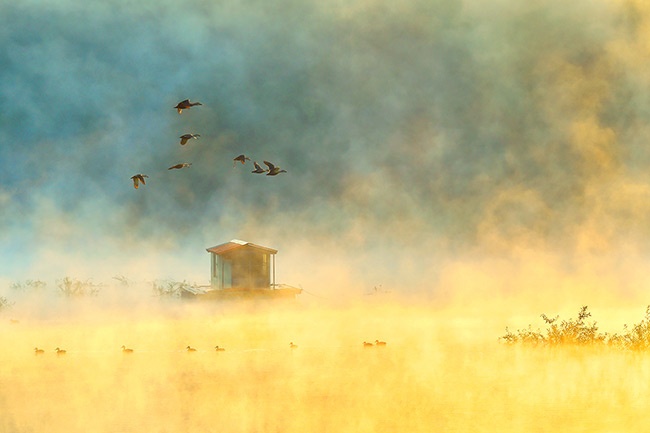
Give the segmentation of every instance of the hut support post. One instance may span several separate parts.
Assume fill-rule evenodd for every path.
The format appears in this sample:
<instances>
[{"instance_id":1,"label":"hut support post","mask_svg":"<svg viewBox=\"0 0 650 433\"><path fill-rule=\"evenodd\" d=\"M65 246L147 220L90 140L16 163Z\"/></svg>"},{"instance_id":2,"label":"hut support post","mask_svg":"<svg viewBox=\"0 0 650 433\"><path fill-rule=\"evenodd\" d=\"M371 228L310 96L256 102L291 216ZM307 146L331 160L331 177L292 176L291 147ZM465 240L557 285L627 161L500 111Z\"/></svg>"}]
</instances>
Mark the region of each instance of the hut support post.
<instances>
[{"instance_id":1,"label":"hut support post","mask_svg":"<svg viewBox=\"0 0 650 433\"><path fill-rule=\"evenodd\" d=\"M272 286L270 287L275 288L276 288L275 279L275 254L273 254L271 255L272 259Z\"/></svg>"}]
</instances>

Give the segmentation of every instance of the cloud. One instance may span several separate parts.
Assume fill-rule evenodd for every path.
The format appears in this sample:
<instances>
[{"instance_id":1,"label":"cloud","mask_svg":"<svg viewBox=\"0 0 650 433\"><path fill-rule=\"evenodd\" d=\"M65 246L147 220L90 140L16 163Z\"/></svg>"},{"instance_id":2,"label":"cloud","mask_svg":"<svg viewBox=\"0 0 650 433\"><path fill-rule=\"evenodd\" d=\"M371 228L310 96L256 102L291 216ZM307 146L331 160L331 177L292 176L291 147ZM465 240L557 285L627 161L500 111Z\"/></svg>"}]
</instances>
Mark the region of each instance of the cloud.
<instances>
[{"instance_id":1,"label":"cloud","mask_svg":"<svg viewBox=\"0 0 650 433\"><path fill-rule=\"evenodd\" d=\"M285 0L283 7L269 8L264 3L147 2L127 6L117 0L99 5L62 2L8 4L0 7L9 24L0 35L6 49L0 57L3 117L0 121L3 142L14 144L0 148L3 209L16 209L23 228L4 211L0 221L10 241L29 243L28 249L81 243L88 233L112 246L109 254L141 244L166 253L176 245L194 245L199 252L205 247L237 236L287 249L307 239L319 244L344 245L355 255L370 250L378 263L396 249L413 258L437 248L436 257L466 253L515 255L526 249L570 251L609 251L623 244L643 251L646 217L637 204L645 198L648 127L647 78L640 58L648 51L646 25L650 12L640 2L598 1L522 3L506 0L495 3L411 0L397 5L382 1L343 1L326 5ZM274 178L252 175L249 166L232 168L232 158L240 153L276 163L289 172ZM205 104L178 115L172 107L185 97ZM135 192L128 178L139 171L150 176L146 186ZM201 138L180 147L177 137L186 132L201 133ZM193 162L190 169L170 172L165 168L179 162ZM628 189L618 197L614 189L622 184ZM42 226L57 236L43 236Z\"/></svg>"}]
</instances>

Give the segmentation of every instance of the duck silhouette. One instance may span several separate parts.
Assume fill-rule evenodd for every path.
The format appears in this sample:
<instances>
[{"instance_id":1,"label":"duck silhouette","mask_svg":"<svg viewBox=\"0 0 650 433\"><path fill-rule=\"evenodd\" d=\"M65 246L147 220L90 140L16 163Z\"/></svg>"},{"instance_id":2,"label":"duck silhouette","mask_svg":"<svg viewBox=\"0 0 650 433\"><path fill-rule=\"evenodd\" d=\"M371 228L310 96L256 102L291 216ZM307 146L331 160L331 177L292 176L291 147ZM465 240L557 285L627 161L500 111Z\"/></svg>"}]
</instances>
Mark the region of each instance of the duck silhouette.
<instances>
[{"instance_id":1,"label":"duck silhouette","mask_svg":"<svg viewBox=\"0 0 650 433\"><path fill-rule=\"evenodd\" d=\"M280 173L286 173L287 171L283 169L280 169L280 167L276 166L272 163L268 161L263 161L265 165L269 166L268 167L268 171L267 176L274 176Z\"/></svg>"},{"instance_id":2,"label":"duck silhouette","mask_svg":"<svg viewBox=\"0 0 650 433\"><path fill-rule=\"evenodd\" d=\"M35 346L34 351L36 355L44 354L45 351L42 349L38 349L40 348L36 347Z\"/></svg>"},{"instance_id":3,"label":"duck silhouette","mask_svg":"<svg viewBox=\"0 0 650 433\"><path fill-rule=\"evenodd\" d=\"M254 173L259 174L267 172L269 170L263 169L255 160L254 164L255 168L256 169L251 172Z\"/></svg>"},{"instance_id":4,"label":"duck silhouette","mask_svg":"<svg viewBox=\"0 0 650 433\"><path fill-rule=\"evenodd\" d=\"M198 106L203 104L199 102L192 102L191 103L189 99L187 99L180 102L174 107L172 108L176 108L179 114L181 114L183 110L185 110L189 109L194 106Z\"/></svg>"},{"instance_id":5,"label":"duck silhouette","mask_svg":"<svg viewBox=\"0 0 650 433\"><path fill-rule=\"evenodd\" d=\"M189 167L193 164L191 163L179 163L168 168L168 170L176 169L180 169Z\"/></svg>"},{"instance_id":6,"label":"duck silhouette","mask_svg":"<svg viewBox=\"0 0 650 433\"><path fill-rule=\"evenodd\" d=\"M199 136L200 138L200 134L196 134L188 133L178 137L181 139L180 142L181 145L185 145L189 140L194 139L198 139Z\"/></svg>"},{"instance_id":7,"label":"duck silhouette","mask_svg":"<svg viewBox=\"0 0 650 433\"><path fill-rule=\"evenodd\" d=\"M145 178L148 178L148 175L142 174L137 174L131 177L133 181L134 188L137 189L139 188L139 184L141 183L146 186Z\"/></svg>"},{"instance_id":8,"label":"duck silhouette","mask_svg":"<svg viewBox=\"0 0 650 433\"><path fill-rule=\"evenodd\" d=\"M125 347L127 346L122 345L121 348L123 353L133 353L134 351L133 349L129 348Z\"/></svg>"},{"instance_id":9,"label":"duck silhouette","mask_svg":"<svg viewBox=\"0 0 650 433\"><path fill-rule=\"evenodd\" d=\"M241 162L242 165L244 165L246 160L250 160L251 159L243 154L241 154L233 159L233 167L235 167L237 163L237 162Z\"/></svg>"}]
</instances>

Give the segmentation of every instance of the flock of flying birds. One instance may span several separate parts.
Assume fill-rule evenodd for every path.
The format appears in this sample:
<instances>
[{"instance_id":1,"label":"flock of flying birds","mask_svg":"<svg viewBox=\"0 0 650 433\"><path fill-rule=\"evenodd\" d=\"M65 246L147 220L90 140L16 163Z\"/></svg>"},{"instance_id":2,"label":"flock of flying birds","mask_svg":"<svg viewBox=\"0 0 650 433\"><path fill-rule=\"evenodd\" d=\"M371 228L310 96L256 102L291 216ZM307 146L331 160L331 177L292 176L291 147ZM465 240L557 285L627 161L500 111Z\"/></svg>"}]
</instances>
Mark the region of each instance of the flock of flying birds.
<instances>
[{"instance_id":1,"label":"flock of flying birds","mask_svg":"<svg viewBox=\"0 0 650 433\"><path fill-rule=\"evenodd\" d=\"M263 169L255 160L253 163L255 168L251 173L260 174L266 173L267 176L273 176L288 172L268 161L264 160L263 163L269 168ZM191 107L203 105L201 102L192 102L188 99L185 99L177 104L174 108L181 114L183 110L189 110ZM139 173L131 177L135 189L138 189L140 184L146 185L146 180L149 176L145 174ZM190 140L199 138L201 134L187 133L179 137L181 145L185 145ZM245 165L246 161L250 161L250 158L242 154L233 159L233 167L235 167L239 161L243 165ZM185 162L176 164L167 169L170 170L188 168L193 164Z\"/></svg>"}]
</instances>

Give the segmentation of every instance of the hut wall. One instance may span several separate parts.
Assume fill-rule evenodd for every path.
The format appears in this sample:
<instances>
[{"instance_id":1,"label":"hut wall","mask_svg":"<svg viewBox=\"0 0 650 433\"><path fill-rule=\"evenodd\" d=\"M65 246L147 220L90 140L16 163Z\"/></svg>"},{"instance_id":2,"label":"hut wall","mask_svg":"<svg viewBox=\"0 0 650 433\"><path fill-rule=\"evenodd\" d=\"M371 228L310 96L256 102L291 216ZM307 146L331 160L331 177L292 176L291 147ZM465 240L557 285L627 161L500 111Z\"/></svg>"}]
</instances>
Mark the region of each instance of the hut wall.
<instances>
[{"instance_id":1,"label":"hut wall","mask_svg":"<svg viewBox=\"0 0 650 433\"><path fill-rule=\"evenodd\" d=\"M247 248L242 248L219 255L212 254L212 285L216 288L231 288L262 289L270 287L270 268L271 256L268 252Z\"/></svg>"}]
</instances>

